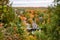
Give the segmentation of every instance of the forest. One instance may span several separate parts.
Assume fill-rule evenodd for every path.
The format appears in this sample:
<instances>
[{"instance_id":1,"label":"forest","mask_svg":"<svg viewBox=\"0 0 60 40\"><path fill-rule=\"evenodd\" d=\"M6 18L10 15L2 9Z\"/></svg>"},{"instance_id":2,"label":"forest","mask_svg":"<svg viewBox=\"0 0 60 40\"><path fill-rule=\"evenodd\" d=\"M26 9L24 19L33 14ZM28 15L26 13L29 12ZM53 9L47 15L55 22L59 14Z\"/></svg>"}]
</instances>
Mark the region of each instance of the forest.
<instances>
[{"instance_id":1,"label":"forest","mask_svg":"<svg viewBox=\"0 0 60 40\"><path fill-rule=\"evenodd\" d=\"M54 0L54 6L51 6L53 5L46 7L48 8L28 8L30 7L26 8L21 7L23 8L17 7L19 8L15 7L17 8L12 7L12 3L10 4L9 5L9 0L0 0L0 40L60 40L60 0Z\"/></svg>"}]
</instances>

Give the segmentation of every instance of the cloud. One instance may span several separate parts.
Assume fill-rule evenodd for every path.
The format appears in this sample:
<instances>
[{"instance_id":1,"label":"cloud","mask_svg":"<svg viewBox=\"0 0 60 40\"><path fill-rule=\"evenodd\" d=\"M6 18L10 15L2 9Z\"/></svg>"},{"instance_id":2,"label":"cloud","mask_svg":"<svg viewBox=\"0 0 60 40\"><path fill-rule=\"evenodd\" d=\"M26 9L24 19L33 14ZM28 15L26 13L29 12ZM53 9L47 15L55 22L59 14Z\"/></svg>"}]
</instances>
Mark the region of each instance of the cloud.
<instances>
[{"instance_id":1,"label":"cloud","mask_svg":"<svg viewBox=\"0 0 60 40\"><path fill-rule=\"evenodd\" d=\"M52 4L53 0L10 0L10 2L13 2L13 5L11 6L16 7L46 7L51 4Z\"/></svg>"},{"instance_id":2,"label":"cloud","mask_svg":"<svg viewBox=\"0 0 60 40\"><path fill-rule=\"evenodd\" d=\"M9 0L12 1L54 1L52 0Z\"/></svg>"}]
</instances>

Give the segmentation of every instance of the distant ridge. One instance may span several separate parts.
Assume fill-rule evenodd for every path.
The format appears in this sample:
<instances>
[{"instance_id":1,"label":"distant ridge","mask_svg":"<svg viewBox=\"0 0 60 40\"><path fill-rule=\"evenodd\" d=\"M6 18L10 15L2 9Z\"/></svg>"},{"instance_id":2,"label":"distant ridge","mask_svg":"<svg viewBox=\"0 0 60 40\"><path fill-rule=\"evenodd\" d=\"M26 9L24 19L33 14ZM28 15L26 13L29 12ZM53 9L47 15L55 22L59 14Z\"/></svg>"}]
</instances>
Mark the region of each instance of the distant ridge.
<instances>
[{"instance_id":1,"label":"distant ridge","mask_svg":"<svg viewBox=\"0 0 60 40\"><path fill-rule=\"evenodd\" d=\"M14 9L18 9L29 10L35 10L38 11L36 10L43 12L48 10L48 7L13 7Z\"/></svg>"},{"instance_id":2,"label":"distant ridge","mask_svg":"<svg viewBox=\"0 0 60 40\"><path fill-rule=\"evenodd\" d=\"M33 9L37 8L38 10L38 8L43 9L47 9L49 7L12 7L15 8L25 8L23 9L29 8L33 8Z\"/></svg>"}]
</instances>

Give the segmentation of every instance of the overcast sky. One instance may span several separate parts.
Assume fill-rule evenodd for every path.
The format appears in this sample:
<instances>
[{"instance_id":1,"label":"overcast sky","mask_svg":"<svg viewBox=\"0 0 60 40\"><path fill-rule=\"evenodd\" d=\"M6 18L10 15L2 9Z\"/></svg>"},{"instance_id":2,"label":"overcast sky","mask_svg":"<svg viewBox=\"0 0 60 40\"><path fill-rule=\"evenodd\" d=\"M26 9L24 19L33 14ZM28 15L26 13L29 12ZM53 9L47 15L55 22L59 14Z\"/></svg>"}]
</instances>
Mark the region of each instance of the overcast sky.
<instances>
[{"instance_id":1,"label":"overcast sky","mask_svg":"<svg viewBox=\"0 0 60 40\"><path fill-rule=\"evenodd\" d=\"M13 2L13 5L11 6L16 7L47 7L52 4L53 0L10 0L10 2Z\"/></svg>"}]
</instances>

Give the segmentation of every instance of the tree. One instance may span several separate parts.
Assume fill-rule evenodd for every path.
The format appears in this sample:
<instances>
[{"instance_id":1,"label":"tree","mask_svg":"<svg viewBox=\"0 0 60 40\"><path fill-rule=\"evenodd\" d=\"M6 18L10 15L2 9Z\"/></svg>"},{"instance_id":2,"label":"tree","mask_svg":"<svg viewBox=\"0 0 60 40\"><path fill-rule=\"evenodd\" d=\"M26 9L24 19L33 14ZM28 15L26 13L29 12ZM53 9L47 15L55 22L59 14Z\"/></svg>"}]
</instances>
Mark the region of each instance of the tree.
<instances>
[{"instance_id":1,"label":"tree","mask_svg":"<svg viewBox=\"0 0 60 40\"><path fill-rule=\"evenodd\" d=\"M9 0L0 0L0 23L3 23L2 28L0 28L0 33L1 35L0 36L3 36L3 37L0 37L0 40L7 40L6 38L6 36L10 37L11 39L13 38L13 40L15 40L14 37L13 37L15 34L19 35L18 34L22 34L23 30L21 29L20 20L19 17L15 13L14 9L12 8L12 3L11 4L9 4ZM14 33L16 33L14 34ZM9 36L9 35L11 35ZM10 40L8 39L8 40ZM5 30L5 31L4 31ZM3 31L3 32L2 31ZM17 32L17 33L16 32ZM7 34L7 35L6 35ZM5 38L4 37L5 37ZM12 38L11 37L12 37ZM18 40L18 39L17 40Z\"/></svg>"},{"instance_id":2,"label":"tree","mask_svg":"<svg viewBox=\"0 0 60 40\"><path fill-rule=\"evenodd\" d=\"M51 20L50 24L46 25L45 28L44 33L46 33L47 37L47 40L60 40L60 35L59 37L60 33L60 30L59 32L60 26L60 17L59 19L60 15L60 4L58 3L60 0L54 0L54 7L52 7L52 6L48 8L48 9L50 16L50 20ZM46 30L47 31L45 31L45 30Z\"/></svg>"},{"instance_id":3,"label":"tree","mask_svg":"<svg viewBox=\"0 0 60 40\"><path fill-rule=\"evenodd\" d=\"M7 10L8 6L7 3L10 1L6 0L0 0L0 23L2 21L2 17L4 13L6 13L8 9Z\"/></svg>"}]
</instances>

